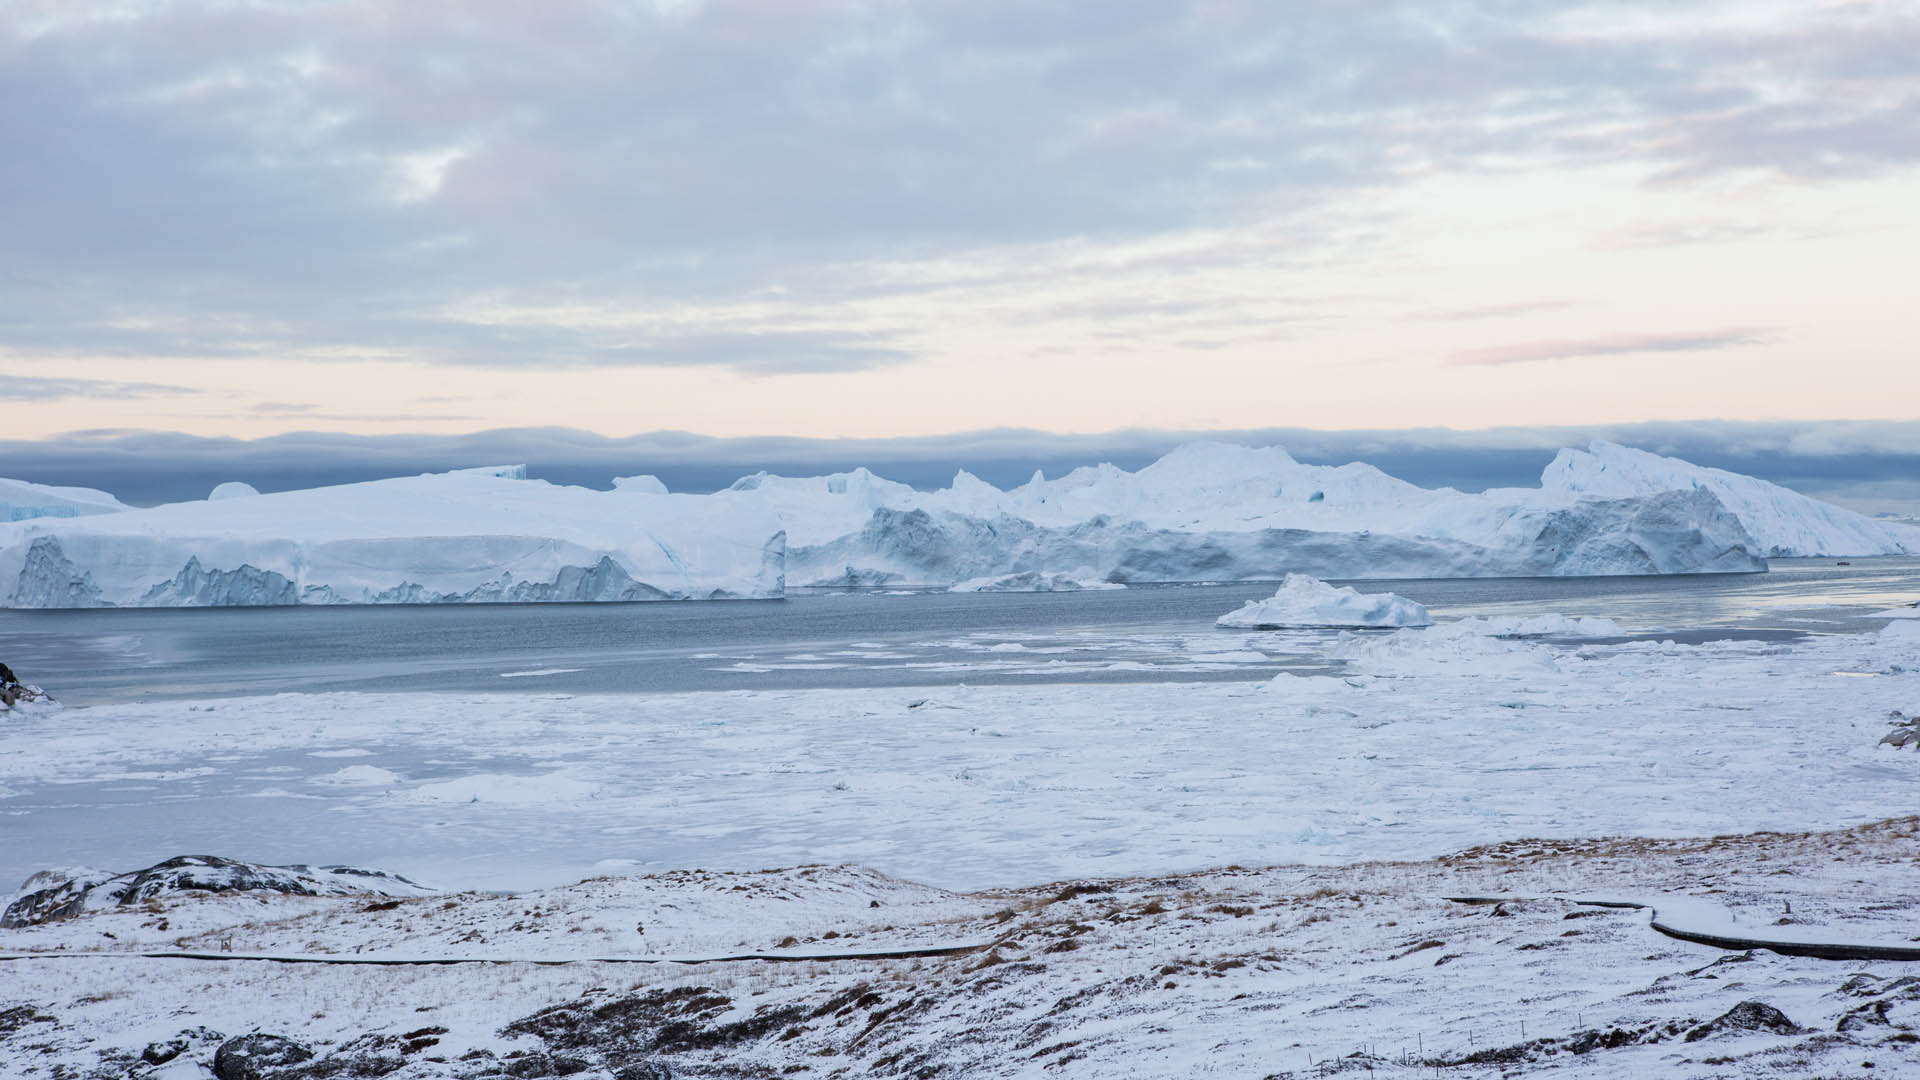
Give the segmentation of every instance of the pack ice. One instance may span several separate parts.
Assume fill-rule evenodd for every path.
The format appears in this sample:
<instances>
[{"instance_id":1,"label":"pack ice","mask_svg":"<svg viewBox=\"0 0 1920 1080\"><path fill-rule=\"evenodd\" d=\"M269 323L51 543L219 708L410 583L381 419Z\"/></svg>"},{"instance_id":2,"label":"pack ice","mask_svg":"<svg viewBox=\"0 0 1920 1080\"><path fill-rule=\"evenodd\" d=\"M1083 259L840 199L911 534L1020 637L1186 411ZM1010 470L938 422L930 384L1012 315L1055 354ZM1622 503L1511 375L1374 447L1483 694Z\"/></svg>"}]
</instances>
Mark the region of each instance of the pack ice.
<instances>
[{"instance_id":1,"label":"pack ice","mask_svg":"<svg viewBox=\"0 0 1920 1080\"><path fill-rule=\"evenodd\" d=\"M1320 467L1297 462L1283 449L1202 443L1184 446L1134 473L1104 464L1002 490L962 471L947 488L924 492L861 469L808 479L757 473L711 495L674 495L652 476L622 477L609 492L527 480L521 467L473 470L262 496L223 485L219 498L142 510L0 523L0 603L21 607L568 601L781 596L786 585L1047 588L1142 582L1272 580L1296 572L1329 579L1760 572L1767 554L1920 553L1920 529L1881 523L1748 477L1602 443L1556 457L1539 487L1470 493L1416 487L1363 463Z\"/></svg>"}]
</instances>

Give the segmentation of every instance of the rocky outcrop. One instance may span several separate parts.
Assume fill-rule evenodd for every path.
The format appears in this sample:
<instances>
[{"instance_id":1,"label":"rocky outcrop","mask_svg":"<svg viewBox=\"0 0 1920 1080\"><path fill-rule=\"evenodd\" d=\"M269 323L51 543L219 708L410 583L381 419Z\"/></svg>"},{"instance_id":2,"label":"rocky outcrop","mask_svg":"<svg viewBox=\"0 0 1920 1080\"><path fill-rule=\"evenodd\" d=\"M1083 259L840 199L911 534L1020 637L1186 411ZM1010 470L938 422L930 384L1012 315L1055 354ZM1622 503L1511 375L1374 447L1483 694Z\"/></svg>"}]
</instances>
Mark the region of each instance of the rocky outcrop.
<instances>
[{"instance_id":1,"label":"rocky outcrop","mask_svg":"<svg viewBox=\"0 0 1920 1080\"><path fill-rule=\"evenodd\" d=\"M17 706L54 703L52 696L37 686L21 682L10 668L0 663L0 711L9 711Z\"/></svg>"},{"instance_id":2,"label":"rocky outcrop","mask_svg":"<svg viewBox=\"0 0 1920 1080\"><path fill-rule=\"evenodd\" d=\"M209 856L179 856L139 871L117 874L83 870L47 871L27 879L21 896L0 913L0 929L35 925L105 908L133 906L176 893L226 893L267 892L305 896L414 896L431 894L433 890L401 876L382 871L340 866L268 866Z\"/></svg>"}]
</instances>

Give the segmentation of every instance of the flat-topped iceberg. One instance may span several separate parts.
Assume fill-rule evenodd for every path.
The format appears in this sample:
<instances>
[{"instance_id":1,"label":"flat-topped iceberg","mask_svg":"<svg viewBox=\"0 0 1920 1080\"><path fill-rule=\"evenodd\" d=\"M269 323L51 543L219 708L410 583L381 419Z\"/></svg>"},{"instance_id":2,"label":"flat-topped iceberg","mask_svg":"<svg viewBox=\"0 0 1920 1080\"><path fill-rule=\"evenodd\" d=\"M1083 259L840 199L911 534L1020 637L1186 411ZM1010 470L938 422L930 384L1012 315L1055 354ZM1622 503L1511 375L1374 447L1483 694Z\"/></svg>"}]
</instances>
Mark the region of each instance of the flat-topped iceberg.
<instances>
[{"instance_id":1,"label":"flat-topped iceberg","mask_svg":"<svg viewBox=\"0 0 1920 1080\"><path fill-rule=\"evenodd\" d=\"M1329 628L1352 629L1416 627L1429 625L1433 622L1425 606L1392 593L1363 594L1350 587L1337 587L1305 574L1289 574L1271 598L1247 602L1242 608L1218 617L1217 626L1244 629Z\"/></svg>"},{"instance_id":2,"label":"flat-topped iceberg","mask_svg":"<svg viewBox=\"0 0 1920 1080\"><path fill-rule=\"evenodd\" d=\"M129 509L111 494L90 488L51 486L10 479L0 479L0 522L12 522L44 517L65 518L120 512Z\"/></svg>"},{"instance_id":3,"label":"flat-topped iceberg","mask_svg":"<svg viewBox=\"0 0 1920 1080\"><path fill-rule=\"evenodd\" d=\"M190 503L70 519L40 518L0 527L0 602L13 607L222 606L352 603L539 602L777 597L784 593L784 538L777 523L759 510L696 496L659 495L647 498L528 480L516 465Z\"/></svg>"}]
</instances>

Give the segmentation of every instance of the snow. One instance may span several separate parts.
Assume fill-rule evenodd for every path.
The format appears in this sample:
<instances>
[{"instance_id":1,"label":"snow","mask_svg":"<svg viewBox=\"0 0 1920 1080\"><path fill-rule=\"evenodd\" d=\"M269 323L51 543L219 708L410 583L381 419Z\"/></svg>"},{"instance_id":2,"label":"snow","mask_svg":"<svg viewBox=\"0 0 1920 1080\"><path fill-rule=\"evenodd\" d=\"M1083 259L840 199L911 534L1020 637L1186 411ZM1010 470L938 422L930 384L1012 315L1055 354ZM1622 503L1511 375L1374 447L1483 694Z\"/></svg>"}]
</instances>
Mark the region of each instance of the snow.
<instances>
[{"instance_id":1,"label":"snow","mask_svg":"<svg viewBox=\"0 0 1920 1080\"><path fill-rule=\"evenodd\" d=\"M767 514L693 495L641 498L525 479L520 466L503 466L64 519L43 518L0 526L0 603L17 607L182 606L277 604L486 602L775 597L783 594L784 537Z\"/></svg>"},{"instance_id":2,"label":"snow","mask_svg":"<svg viewBox=\"0 0 1920 1080\"><path fill-rule=\"evenodd\" d=\"M90 488L49 486L24 481L0 478L0 522L12 522L44 517L67 518L124 511L128 508L108 493Z\"/></svg>"},{"instance_id":3,"label":"snow","mask_svg":"<svg viewBox=\"0 0 1920 1080\"><path fill-rule=\"evenodd\" d=\"M1335 587L1305 574L1288 574L1272 598L1247 602L1242 608L1218 617L1217 626L1250 629L1311 628L1391 628L1429 625L1433 621L1424 606L1391 593L1362 594L1350 587Z\"/></svg>"},{"instance_id":4,"label":"snow","mask_svg":"<svg viewBox=\"0 0 1920 1080\"><path fill-rule=\"evenodd\" d=\"M236 481L227 481L216 486L207 497L208 501L215 501L256 496L260 494L257 489L247 483Z\"/></svg>"},{"instance_id":5,"label":"snow","mask_svg":"<svg viewBox=\"0 0 1920 1080\"><path fill-rule=\"evenodd\" d=\"M420 897L181 895L0 933L4 970L23 1029L0 1048L9 1076L123 1075L147 1045L187 1033L181 1075L203 1080L222 1039L256 1030L287 1035L337 1064L371 1056L377 1073L412 1079L552 1071L546 1055L582 1076L880 1072L888 1062L970 1077L1433 1076L1687 1077L1912 1074L1920 1008L1907 963L1834 962L1709 947L1659 936L1642 912L1586 906L1581 899L1624 897L1655 904L1663 917L1811 940L1903 939L1915 915L1912 818L1831 833L1729 835L1697 840L1522 841L1475 848L1435 860L1208 870L949 893L847 865L603 878L512 896L464 893ZM620 965L590 959L845 954L959 943L991 948L920 959ZM415 968L143 959L145 950L366 959L475 957L495 962ZM1787 1028L1730 1024L1752 1001L1782 1013ZM1503 896L1501 903L1449 903L1447 896Z\"/></svg>"},{"instance_id":6,"label":"snow","mask_svg":"<svg viewBox=\"0 0 1920 1080\"><path fill-rule=\"evenodd\" d=\"M1563 449L1542 475L1542 489L1576 495L1622 497L1693 488L1707 489L1739 519L1769 557L1870 555L1920 553L1920 528L1878 520L1804 496L1770 482L1724 470L1705 467L1598 440L1585 450Z\"/></svg>"},{"instance_id":7,"label":"snow","mask_svg":"<svg viewBox=\"0 0 1920 1080\"><path fill-rule=\"evenodd\" d=\"M1103 464L1002 491L962 470L946 489L922 492L861 469L806 479L755 473L712 495L673 495L652 475L620 477L608 492L528 480L517 464L261 496L225 484L207 501L130 511L98 492L40 488L4 505L24 519L0 530L0 605L39 607L630 600L782 596L786 585L894 588L1053 589L1145 582L1271 580L1289 571L1330 579L1761 572L1766 555L1920 551L1920 529L1868 519L1758 480L1602 443L1560 454L1536 488L1469 493L1416 487L1364 464L1317 466L1298 463L1283 449L1199 443L1183 446L1134 473Z\"/></svg>"}]
</instances>

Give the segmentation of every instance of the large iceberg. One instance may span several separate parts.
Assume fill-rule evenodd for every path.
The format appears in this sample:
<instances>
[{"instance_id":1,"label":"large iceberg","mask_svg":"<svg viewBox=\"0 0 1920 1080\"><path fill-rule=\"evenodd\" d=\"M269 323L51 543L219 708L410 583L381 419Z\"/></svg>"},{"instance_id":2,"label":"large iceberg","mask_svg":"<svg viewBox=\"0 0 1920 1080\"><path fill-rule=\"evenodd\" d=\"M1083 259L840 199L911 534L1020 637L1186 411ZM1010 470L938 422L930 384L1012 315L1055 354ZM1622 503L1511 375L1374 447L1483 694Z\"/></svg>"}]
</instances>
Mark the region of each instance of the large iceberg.
<instances>
[{"instance_id":1,"label":"large iceberg","mask_svg":"<svg viewBox=\"0 0 1920 1080\"><path fill-rule=\"evenodd\" d=\"M238 498L193 502L73 519L37 519L0 526L0 602L13 607L228 606L347 603L540 602L781 597L785 539L776 523L760 511L697 496L633 495L528 481L519 467L471 470Z\"/></svg>"},{"instance_id":2,"label":"large iceberg","mask_svg":"<svg viewBox=\"0 0 1920 1080\"><path fill-rule=\"evenodd\" d=\"M1571 496L1624 497L1649 495L1664 491L1702 489L1712 492L1741 522L1760 545L1760 553L1768 557L1837 556L1920 553L1920 528L1877 520L1811 498L1758 478L1690 463L1606 442L1594 442L1585 450L1563 449L1543 473L1542 489Z\"/></svg>"},{"instance_id":3,"label":"large iceberg","mask_svg":"<svg viewBox=\"0 0 1920 1080\"><path fill-rule=\"evenodd\" d=\"M671 494L652 476L623 477L607 492L529 481L513 466L291 492L215 499L128 512L106 495L59 518L57 508L0 528L0 604L35 606L564 601L780 596L786 586L1023 587L1197 581L1275 580L1291 573L1343 579L1756 572L1769 554L1920 553L1920 529L1865 518L1758 480L1605 444L1560 454L1537 486L1473 493L1416 487L1362 463L1319 467L1296 462L1284 449L1190 444L1133 473L1104 464L1002 490L963 471L943 490L921 491L861 469L806 479L757 472L712 495ZM80 489L41 489L32 505L57 507L48 493Z\"/></svg>"},{"instance_id":4,"label":"large iceberg","mask_svg":"<svg viewBox=\"0 0 1920 1080\"><path fill-rule=\"evenodd\" d=\"M67 518L124 511L128 508L113 496L105 492L89 488L50 486L23 481L0 478L0 522L12 522L44 517Z\"/></svg>"}]
</instances>

